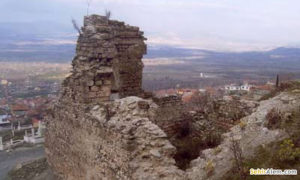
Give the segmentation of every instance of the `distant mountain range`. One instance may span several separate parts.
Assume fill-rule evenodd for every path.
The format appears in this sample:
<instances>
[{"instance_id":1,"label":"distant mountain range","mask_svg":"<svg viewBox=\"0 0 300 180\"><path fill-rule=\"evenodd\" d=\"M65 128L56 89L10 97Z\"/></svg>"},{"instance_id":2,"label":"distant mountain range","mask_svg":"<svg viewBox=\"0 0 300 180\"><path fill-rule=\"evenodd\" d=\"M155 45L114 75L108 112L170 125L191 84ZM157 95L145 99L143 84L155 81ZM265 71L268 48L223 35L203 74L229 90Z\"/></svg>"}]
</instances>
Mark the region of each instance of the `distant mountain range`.
<instances>
[{"instance_id":1,"label":"distant mountain range","mask_svg":"<svg viewBox=\"0 0 300 180\"><path fill-rule=\"evenodd\" d=\"M257 56L272 56L273 54L273 58L294 57L299 57L300 59L300 48L292 48L282 47L278 48L268 51L261 51L239 52L221 52L209 50L193 49L179 48L168 46L150 46L149 49L149 53L145 56L149 58L162 57L181 57L192 56L201 55L218 57L219 56L240 56L238 57L247 56L252 56L250 57Z\"/></svg>"},{"instance_id":2,"label":"distant mountain range","mask_svg":"<svg viewBox=\"0 0 300 180\"><path fill-rule=\"evenodd\" d=\"M190 56L192 61L199 61L199 59L223 64L227 63L228 65L233 64L247 67L248 66L254 66L269 65L270 67L274 66L278 67L278 66L294 68L300 68L300 48L287 48L283 47L271 50L272 51L254 52L220 52L204 50L179 48L167 46L149 46L147 54L144 58L176 58L180 60L185 60ZM37 38L37 39L29 41L26 40L18 42L13 42L13 41L6 43L3 40L0 44L0 61L13 61L32 62L36 61L55 62L70 62L75 54L75 43L71 43L76 37L71 37L67 43L56 40L46 40L42 41Z\"/></svg>"},{"instance_id":3,"label":"distant mountain range","mask_svg":"<svg viewBox=\"0 0 300 180\"><path fill-rule=\"evenodd\" d=\"M31 62L35 61L56 62L70 62L75 54L76 31L70 26L66 26L58 23L42 22L37 23L0 23L0 61L14 61ZM180 60L199 61L208 61L212 63L224 64L224 66L234 64L243 67L251 66L254 67L270 67L298 69L300 72L300 48L291 48L283 47L274 49L269 51L251 52L219 52L207 50L195 49L180 48L169 46L158 46L148 45L148 52L145 58L176 58Z\"/></svg>"}]
</instances>

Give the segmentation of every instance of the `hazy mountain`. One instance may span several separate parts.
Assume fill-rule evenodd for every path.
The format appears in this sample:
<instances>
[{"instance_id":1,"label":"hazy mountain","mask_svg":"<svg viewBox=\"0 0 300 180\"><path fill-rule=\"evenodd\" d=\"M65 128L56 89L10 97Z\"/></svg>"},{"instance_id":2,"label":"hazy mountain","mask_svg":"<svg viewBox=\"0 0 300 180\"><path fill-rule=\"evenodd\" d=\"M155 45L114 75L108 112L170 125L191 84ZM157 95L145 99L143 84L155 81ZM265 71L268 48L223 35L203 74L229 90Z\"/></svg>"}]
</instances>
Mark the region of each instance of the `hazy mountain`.
<instances>
[{"instance_id":1,"label":"hazy mountain","mask_svg":"<svg viewBox=\"0 0 300 180\"><path fill-rule=\"evenodd\" d=\"M75 54L75 45L77 38L76 32L73 28L71 24L68 26L54 22L33 22L31 23L0 23L0 36L1 40L0 45L0 61L36 61L59 62L70 62ZM246 68L249 67L265 68L300 69L300 48L289 48L283 47L271 50L272 51L250 52L219 52L206 50L196 49L181 48L169 46L160 46L148 45L148 52L145 58L174 58L178 60L187 61L196 63L200 61L206 61L212 64L220 64L229 67L233 65Z\"/></svg>"},{"instance_id":2,"label":"hazy mountain","mask_svg":"<svg viewBox=\"0 0 300 180\"><path fill-rule=\"evenodd\" d=\"M62 61L70 61L74 53L75 42L76 38L76 33L73 29L71 24L68 26L59 23L53 22L24 22L22 23L19 22L15 23L0 23L0 61L48 61L52 62L53 61L57 62Z\"/></svg>"}]
</instances>

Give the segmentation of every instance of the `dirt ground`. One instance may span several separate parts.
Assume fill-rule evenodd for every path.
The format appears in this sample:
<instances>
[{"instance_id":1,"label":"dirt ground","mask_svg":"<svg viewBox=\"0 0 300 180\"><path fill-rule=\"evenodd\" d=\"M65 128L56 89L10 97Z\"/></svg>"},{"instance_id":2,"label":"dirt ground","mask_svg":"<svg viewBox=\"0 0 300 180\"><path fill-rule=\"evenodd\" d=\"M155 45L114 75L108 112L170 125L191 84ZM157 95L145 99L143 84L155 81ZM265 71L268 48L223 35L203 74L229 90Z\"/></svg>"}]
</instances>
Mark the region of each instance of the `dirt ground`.
<instances>
[{"instance_id":1,"label":"dirt ground","mask_svg":"<svg viewBox=\"0 0 300 180\"><path fill-rule=\"evenodd\" d=\"M45 157L44 149L45 148L41 145L37 146L31 147L26 147L18 148L10 152L8 152L4 151L0 152L0 180L2 180L6 179L8 172L18 165L19 164L25 163L28 162Z\"/></svg>"},{"instance_id":2,"label":"dirt ground","mask_svg":"<svg viewBox=\"0 0 300 180\"><path fill-rule=\"evenodd\" d=\"M7 180L21 180L19 179L26 180L59 180L55 176L50 169L48 165L45 157L32 161L20 164L17 164L15 168L8 173Z\"/></svg>"}]
</instances>

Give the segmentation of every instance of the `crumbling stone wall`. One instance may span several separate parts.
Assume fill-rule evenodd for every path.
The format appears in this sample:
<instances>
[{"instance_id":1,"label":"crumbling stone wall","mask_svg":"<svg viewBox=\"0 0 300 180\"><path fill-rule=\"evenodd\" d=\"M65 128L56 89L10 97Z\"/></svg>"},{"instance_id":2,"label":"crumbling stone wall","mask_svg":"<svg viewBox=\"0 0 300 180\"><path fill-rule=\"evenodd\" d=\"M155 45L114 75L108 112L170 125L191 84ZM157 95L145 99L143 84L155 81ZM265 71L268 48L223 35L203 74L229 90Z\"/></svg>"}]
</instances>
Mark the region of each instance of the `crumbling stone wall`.
<instances>
[{"instance_id":1,"label":"crumbling stone wall","mask_svg":"<svg viewBox=\"0 0 300 180\"><path fill-rule=\"evenodd\" d=\"M139 28L127 25L122 22L109 20L105 17L101 16L94 15L85 17L82 32L79 36L76 51L76 55L72 63L73 66L72 75L64 81L63 90L63 96L69 96L74 102L87 103L101 102L133 95L138 95L142 93L142 88L141 90L143 64L141 60L144 53L146 53L146 46L144 42L143 32L139 31Z\"/></svg>"},{"instance_id":2,"label":"crumbling stone wall","mask_svg":"<svg viewBox=\"0 0 300 180\"><path fill-rule=\"evenodd\" d=\"M156 124L169 136L167 137L172 137L176 135L182 127L184 124L186 119L183 116L184 108L183 110L183 105L181 100L179 96L173 95L168 96L159 98L154 97L153 99L156 104L160 107L157 111L156 114L156 118L152 121Z\"/></svg>"},{"instance_id":3,"label":"crumbling stone wall","mask_svg":"<svg viewBox=\"0 0 300 180\"><path fill-rule=\"evenodd\" d=\"M62 103L54 106L48 124L46 137L46 152L49 164L56 174L63 179L89 180L96 179L169 179L184 178L183 172L176 167L173 157L176 150L174 146L167 140L167 136L158 126L151 122L149 118L154 115L158 106L150 100L146 100L136 97L128 97L126 98L109 102L98 103L96 106L92 105L83 106L74 104L68 104Z\"/></svg>"},{"instance_id":4,"label":"crumbling stone wall","mask_svg":"<svg viewBox=\"0 0 300 180\"><path fill-rule=\"evenodd\" d=\"M287 136L282 130L269 130L263 126L267 112L276 106L282 109L290 109L300 104L299 95L282 94L272 99L260 103L256 111L250 115L243 118L244 127L237 125L232 127L224 136L220 145L214 149L206 149L200 153L198 146L198 139L195 144L192 139L202 135L197 133L206 125L202 120L209 117L200 114L192 114L188 115L183 113L181 103L176 96L165 97L160 99L152 98L141 90L142 70L143 66L141 60L142 56L146 51L145 39L137 27L128 26L122 22L112 21L100 16L93 15L85 17L84 26L78 40L76 55L72 63L73 67L72 74L64 81L61 95L58 101L50 108L47 118L47 130L45 134L45 150L48 162L54 173L62 179L71 180L117 179L124 180L140 180L149 179L182 180L221 179L233 166L233 156L230 150L230 139L239 140L244 155L250 156L255 154L254 149L261 145L275 142ZM179 127L190 119L192 126L190 134L181 133L181 137L177 138ZM222 111L221 115L226 121L236 117L228 114L229 110L224 103L220 108L213 105L214 113L216 109ZM190 153L193 160L184 157L190 149L194 150ZM147 100L135 96L148 97ZM180 162L187 159L187 162Z\"/></svg>"},{"instance_id":5,"label":"crumbling stone wall","mask_svg":"<svg viewBox=\"0 0 300 180\"><path fill-rule=\"evenodd\" d=\"M175 166L176 162L173 157L177 149L167 140L167 134L153 122L159 122L157 115L160 107L151 100L146 100L136 97L126 97L133 96L152 97L149 93L144 93L141 87L143 65L141 59L146 50L143 34L138 28L126 25L122 22L112 21L100 16L93 15L84 18L84 26L78 40L76 55L72 63L73 67L72 74L64 80L60 99L50 108L47 120L47 127L45 147L49 165L60 178L65 179L148 179L184 179L184 173ZM173 101L162 100L161 106L165 107Z\"/></svg>"}]
</instances>

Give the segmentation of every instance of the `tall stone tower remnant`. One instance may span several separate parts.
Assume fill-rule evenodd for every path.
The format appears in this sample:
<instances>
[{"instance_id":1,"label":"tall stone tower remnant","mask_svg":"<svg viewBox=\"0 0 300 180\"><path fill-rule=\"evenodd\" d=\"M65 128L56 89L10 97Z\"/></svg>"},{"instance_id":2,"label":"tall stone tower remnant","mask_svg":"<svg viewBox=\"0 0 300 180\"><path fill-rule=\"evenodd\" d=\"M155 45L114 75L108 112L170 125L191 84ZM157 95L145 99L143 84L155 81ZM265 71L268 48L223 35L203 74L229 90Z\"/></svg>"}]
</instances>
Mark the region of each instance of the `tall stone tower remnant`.
<instances>
[{"instance_id":1,"label":"tall stone tower remnant","mask_svg":"<svg viewBox=\"0 0 300 180\"><path fill-rule=\"evenodd\" d=\"M72 75L65 80L63 93L72 97L75 102L86 103L106 101L133 95L139 95L142 91L142 78L143 64L141 60L146 51L146 45L144 42L145 38L139 28L127 25L122 22L108 20L105 16L92 15L84 17L84 25L78 40L76 51L76 55L72 63L73 68Z\"/></svg>"},{"instance_id":2,"label":"tall stone tower remnant","mask_svg":"<svg viewBox=\"0 0 300 180\"><path fill-rule=\"evenodd\" d=\"M169 106L176 106L171 102L177 102L176 98L157 99L142 90L142 78L143 64L141 59L146 52L145 38L139 28L127 25L122 22L109 20L104 16L92 15L84 18L84 25L78 39L75 57L72 62L72 74L64 80L59 99L49 108L49 112L46 118L47 122L47 129L45 133L45 151L49 165L55 174L62 179L70 180L115 179L129 180L154 179L184 179L184 172L177 168L174 156L176 149L166 137L174 134L173 125L179 124L179 108L173 111ZM168 114L168 118L162 118L164 114ZM146 99L142 98L151 97Z\"/></svg>"}]
</instances>

